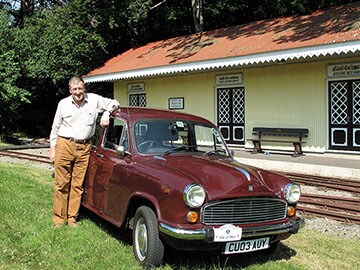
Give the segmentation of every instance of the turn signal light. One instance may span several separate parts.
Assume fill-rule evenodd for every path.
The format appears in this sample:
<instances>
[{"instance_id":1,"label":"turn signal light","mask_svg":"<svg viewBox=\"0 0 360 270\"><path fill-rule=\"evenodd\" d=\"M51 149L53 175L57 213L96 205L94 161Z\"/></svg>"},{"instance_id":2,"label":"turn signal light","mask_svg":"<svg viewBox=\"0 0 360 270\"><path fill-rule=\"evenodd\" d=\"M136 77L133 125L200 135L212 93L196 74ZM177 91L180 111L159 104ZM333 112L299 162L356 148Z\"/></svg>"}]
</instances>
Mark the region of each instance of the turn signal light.
<instances>
[{"instance_id":1,"label":"turn signal light","mask_svg":"<svg viewBox=\"0 0 360 270\"><path fill-rule=\"evenodd\" d=\"M295 215L296 213L296 208L292 206L288 206L287 211L287 215L291 217Z\"/></svg>"},{"instance_id":2,"label":"turn signal light","mask_svg":"<svg viewBox=\"0 0 360 270\"><path fill-rule=\"evenodd\" d=\"M198 218L198 216L197 212L193 211L189 211L186 216L186 219L189 223L193 223L197 222Z\"/></svg>"}]
</instances>

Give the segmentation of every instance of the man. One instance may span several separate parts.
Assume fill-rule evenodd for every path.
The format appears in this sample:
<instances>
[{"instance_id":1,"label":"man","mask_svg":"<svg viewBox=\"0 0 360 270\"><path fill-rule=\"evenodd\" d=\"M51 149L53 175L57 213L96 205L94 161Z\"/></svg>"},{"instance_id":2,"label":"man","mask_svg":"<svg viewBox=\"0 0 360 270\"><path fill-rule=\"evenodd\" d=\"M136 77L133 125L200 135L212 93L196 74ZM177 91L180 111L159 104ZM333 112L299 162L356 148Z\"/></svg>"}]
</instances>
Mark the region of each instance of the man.
<instances>
[{"instance_id":1,"label":"man","mask_svg":"<svg viewBox=\"0 0 360 270\"><path fill-rule=\"evenodd\" d=\"M103 115L100 121L101 126L108 126L110 113L119 108L119 104L116 100L105 98L96 94L86 93L84 81L78 77L72 77L69 82L69 90L71 95L61 100L58 105L54 119L50 136L50 149L49 158L54 164L54 203L52 219L55 227L60 227L67 224L71 227L77 227L77 218L81 202L81 198L83 191L83 183L88 164L91 145L91 138L94 134L97 115L99 111L104 111Z\"/></svg>"}]
</instances>

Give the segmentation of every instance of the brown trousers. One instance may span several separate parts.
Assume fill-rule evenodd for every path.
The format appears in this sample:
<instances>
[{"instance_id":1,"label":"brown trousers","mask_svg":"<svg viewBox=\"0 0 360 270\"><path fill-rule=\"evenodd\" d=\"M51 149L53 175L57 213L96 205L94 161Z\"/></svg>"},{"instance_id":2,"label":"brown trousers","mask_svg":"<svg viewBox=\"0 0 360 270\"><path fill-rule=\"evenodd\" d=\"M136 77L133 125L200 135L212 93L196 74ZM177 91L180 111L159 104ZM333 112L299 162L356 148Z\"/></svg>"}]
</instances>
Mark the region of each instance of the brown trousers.
<instances>
[{"instance_id":1,"label":"brown trousers","mask_svg":"<svg viewBox=\"0 0 360 270\"><path fill-rule=\"evenodd\" d=\"M57 139L54 169L55 174L54 179L55 184L54 189L54 200L53 215L52 217L54 224L60 224L76 222L81 202L81 198L83 191L83 183L88 164L90 153L91 143L81 144L59 137Z\"/></svg>"}]
</instances>

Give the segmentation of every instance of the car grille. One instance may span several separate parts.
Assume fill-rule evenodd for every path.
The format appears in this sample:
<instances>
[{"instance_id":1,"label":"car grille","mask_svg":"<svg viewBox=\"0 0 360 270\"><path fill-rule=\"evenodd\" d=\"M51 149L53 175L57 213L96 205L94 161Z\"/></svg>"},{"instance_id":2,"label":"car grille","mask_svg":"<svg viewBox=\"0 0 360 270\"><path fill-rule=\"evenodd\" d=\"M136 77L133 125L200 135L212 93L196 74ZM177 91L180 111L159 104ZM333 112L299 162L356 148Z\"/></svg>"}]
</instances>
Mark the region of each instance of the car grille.
<instances>
[{"instance_id":1,"label":"car grille","mask_svg":"<svg viewBox=\"0 0 360 270\"><path fill-rule=\"evenodd\" d=\"M256 223L280 220L285 218L287 205L285 201L279 199L269 198L243 198L234 200L210 203L203 207L201 216L203 224L229 224L227 223L235 224Z\"/></svg>"}]
</instances>

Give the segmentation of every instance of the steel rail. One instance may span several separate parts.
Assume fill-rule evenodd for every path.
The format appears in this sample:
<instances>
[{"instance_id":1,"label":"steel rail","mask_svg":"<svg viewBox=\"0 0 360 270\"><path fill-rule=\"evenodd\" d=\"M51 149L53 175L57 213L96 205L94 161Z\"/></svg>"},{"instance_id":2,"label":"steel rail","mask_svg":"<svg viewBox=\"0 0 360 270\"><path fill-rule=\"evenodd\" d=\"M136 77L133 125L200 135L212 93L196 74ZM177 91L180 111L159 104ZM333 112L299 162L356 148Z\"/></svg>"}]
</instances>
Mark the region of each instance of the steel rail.
<instances>
[{"instance_id":1,"label":"steel rail","mask_svg":"<svg viewBox=\"0 0 360 270\"><path fill-rule=\"evenodd\" d=\"M28 153L20 152L5 150L0 150L0 156L5 156L15 158L32 161L43 163L52 164L52 163L48 158L47 156L41 155L32 154Z\"/></svg>"},{"instance_id":2,"label":"steel rail","mask_svg":"<svg viewBox=\"0 0 360 270\"><path fill-rule=\"evenodd\" d=\"M50 147L50 144L25 144L23 145L18 145L4 146L0 146L0 151L5 150L16 150L31 149L48 148Z\"/></svg>"},{"instance_id":3,"label":"steel rail","mask_svg":"<svg viewBox=\"0 0 360 270\"><path fill-rule=\"evenodd\" d=\"M356 197L352 197L332 196L317 194L307 194L305 193L301 195L300 200L297 206L298 211L302 212L305 215L323 217L332 219L344 222L351 223L360 224L360 198Z\"/></svg>"},{"instance_id":4,"label":"steel rail","mask_svg":"<svg viewBox=\"0 0 360 270\"><path fill-rule=\"evenodd\" d=\"M360 180L356 180L342 179L325 177L309 175L299 174L287 173L283 173L285 176L296 183L308 185L328 188L338 190L346 191L351 192L360 193Z\"/></svg>"},{"instance_id":5,"label":"steel rail","mask_svg":"<svg viewBox=\"0 0 360 270\"><path fill-rule=\"evenodd\" d=\"M28 153L16 151L11 150L7 150L4 152L18 155L30 156L32 157L41 158L48 159L48 157L44 155L41 155L32 153ZM2 152L0 149L0 153Z\"/></svg>"},{"instance_id":6,"label":"steel rail","mask_svg":"<svg viewBox=\"0 0 360 270\"><path fill-rule=\"evenodd\" d=\"M299 205L298 204L297 209L302 212L303 212L304 215L315 216L332 219L348 223L360 224L360 216L353 215L341 212L337 212L311 207Z\"/></svg>"},{"instance_id":7,"label":"steel rail","mask_svg":"<svg viewBox=\"0 0 360 270\"><path fill-rule=\"evenodd\" d=\"M337 183L347 183L348 185L352 185L359 186L360 182L360 180L344 179L337 178L331 177L318 176L305 174L293 173L284 172L284 174L288 177L292 177L296 179L311 180L324 182Z\"/></svg>"},{"instance_id":8,"label":"steel rail","mask_svg":"<svg viewBox=\"0 0 360 270\"><path fill-rule=\"evenodd\" d=\"M352 197L329 196L325 195L315 194L302 194L300 198L299 205L303 206L306 205L312 205L312 206L322 210L326 210L346 213L352 215L358 216L360 219L360 198Z\"/></svg>"}]
</instances>

